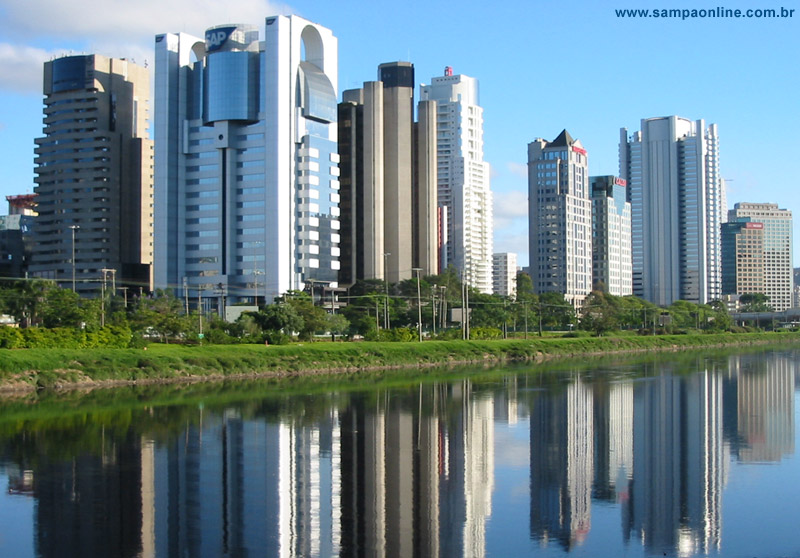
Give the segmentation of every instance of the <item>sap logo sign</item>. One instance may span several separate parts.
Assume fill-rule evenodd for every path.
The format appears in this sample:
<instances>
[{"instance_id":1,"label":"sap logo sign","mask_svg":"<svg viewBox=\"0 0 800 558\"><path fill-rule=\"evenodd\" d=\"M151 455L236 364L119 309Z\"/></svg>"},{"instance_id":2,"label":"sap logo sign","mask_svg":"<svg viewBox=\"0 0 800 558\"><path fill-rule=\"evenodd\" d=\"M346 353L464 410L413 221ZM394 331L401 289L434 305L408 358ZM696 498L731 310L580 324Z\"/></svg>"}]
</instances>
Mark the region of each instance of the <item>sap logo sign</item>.
<instances>
[{"instance_id":1,"label":"sap logo sign","mask_svg":"<svg viewBox=\"0 0 800 558\"><path fill-rule=\"evenodd\" d=\"M236 27L226 27L224 28L218 28L208 31L205 36L206 42L206 47L208 51L212 51L220 49L228 39L233 31L235 31Z\"/></svg>"}]
</instances>

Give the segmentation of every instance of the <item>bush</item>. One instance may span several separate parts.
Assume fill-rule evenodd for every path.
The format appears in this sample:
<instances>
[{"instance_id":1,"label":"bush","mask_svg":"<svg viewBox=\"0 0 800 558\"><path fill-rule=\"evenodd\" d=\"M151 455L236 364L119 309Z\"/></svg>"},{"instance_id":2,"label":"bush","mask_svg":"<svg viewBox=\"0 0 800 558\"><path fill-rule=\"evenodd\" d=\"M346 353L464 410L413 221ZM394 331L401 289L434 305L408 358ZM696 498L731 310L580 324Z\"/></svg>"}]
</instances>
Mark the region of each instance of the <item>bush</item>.
<instances>
[{"instance_id":1,"label":"bush","mask_svg":"<svg viewBox=\"0 0 800 558\"><path fill-rule=\"evenodd\" d=\"M377 339L378 341L401 342L408 342L418 340L418 331L414 328L400 327L402 328L394 328L387 330L382 330L378 331Z\"/></svg>"},{"instance_id":2,"label":"bush","mask_svg":"<svg viewBox=\"0 0 800 558\"><path fill-rule=\"evenodd\" d=\"M0 329L0 348L12 349L22 347L24 342L23 336L18 329L6 326L2 326Z\"/></svg>"},{"instance_id":3,"label":"bush","mask_svg":"<svg viewBox=\"0 0 800 558\"><path fill-rule=\"evenodd\" d=\"M503 334L501 329L490 327L478 327L470 329L470 339L473 340L498 339L502 337Z\"/></svg>"},{"instance_id":4,"label":"bush","mask_svg":"<svg viewBox=\"0 0 800 558\"><path fill-rule=\"evenodd\" d=\"M265 334L265 338L267 342L271 345L289 345L292 341L292 336L287 335L280 331L266 331Z\"/></svg>"}]
</instances>

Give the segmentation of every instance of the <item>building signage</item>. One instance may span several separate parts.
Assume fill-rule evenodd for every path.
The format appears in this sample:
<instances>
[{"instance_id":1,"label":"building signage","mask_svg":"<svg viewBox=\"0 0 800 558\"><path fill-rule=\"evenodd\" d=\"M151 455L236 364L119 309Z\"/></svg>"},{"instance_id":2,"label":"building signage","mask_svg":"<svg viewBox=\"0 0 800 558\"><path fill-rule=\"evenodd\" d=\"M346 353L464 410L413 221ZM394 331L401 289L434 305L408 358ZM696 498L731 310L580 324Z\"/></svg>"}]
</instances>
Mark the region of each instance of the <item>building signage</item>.
<instances>
[{"instance_id":1,"label":"building signage","mask_svg":"<svg viewBox=\"0 0 800 558\"><path fill-rule=\"evenodd\" d=\"M745 228L748 229L761 229L765 228L763 223L753 222L748 222L746 223L745 224Z\"/></svg>"},{"instance_id":2,"label":"building signage","mask_svg":"<svg viewBox=\"0 0 800 558\"><path fill-rule=\"evenodd\" d=\"M212 52L218 50L223 46L230 36L236 29L236 26L216 28L207 31L205 36L206 42L206 48L208 52Z\"/></svg>"},{"instance_id":3,"label":"building signage","mask_svg":"<svg viewBox=\"0 0 800 558\"><path fill-rule=\"evenodd\" d=\"M614 183L615 185L622 186L627 186L627 181L623 179L616 177L615 176Z\"/></svg>"},{"instance_id":4,"label":"building signage","mask_svg":"<svg viewBox=\"0 0 800 558\"><path fill-rule=\"evenodd\" d=\"M586 155L587 153L587 151L586 150L576 146L572 146L572 151L578 153L582 155Z\"/></svg>"}]
</instances>

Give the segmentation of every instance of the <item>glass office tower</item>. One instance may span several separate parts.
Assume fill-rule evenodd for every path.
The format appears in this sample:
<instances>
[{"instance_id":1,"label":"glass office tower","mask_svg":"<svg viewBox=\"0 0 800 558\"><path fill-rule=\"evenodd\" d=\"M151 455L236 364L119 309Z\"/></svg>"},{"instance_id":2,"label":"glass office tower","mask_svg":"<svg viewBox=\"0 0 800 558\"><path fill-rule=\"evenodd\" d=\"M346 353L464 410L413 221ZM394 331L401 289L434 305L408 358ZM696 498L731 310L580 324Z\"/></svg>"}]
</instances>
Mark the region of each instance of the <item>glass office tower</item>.
<instances>
[{"instance_id":1,"label":"glass office tower","mask_svg":"<svg viewBox=\"0 0 800 558\"><path fill-rule=\"evenodd\" d=\"M203 39L182 33L156 35L156 162L155 166L156 214L155 281L158 288L177 288L192 300L212 299L216 306L267 299L317 282L335 286L339 264L339 196L337 140L337 40L330 30L295 16L267 17L262 28L250 25L220 25L207 30Z\"/></svg>"}]
</instances>

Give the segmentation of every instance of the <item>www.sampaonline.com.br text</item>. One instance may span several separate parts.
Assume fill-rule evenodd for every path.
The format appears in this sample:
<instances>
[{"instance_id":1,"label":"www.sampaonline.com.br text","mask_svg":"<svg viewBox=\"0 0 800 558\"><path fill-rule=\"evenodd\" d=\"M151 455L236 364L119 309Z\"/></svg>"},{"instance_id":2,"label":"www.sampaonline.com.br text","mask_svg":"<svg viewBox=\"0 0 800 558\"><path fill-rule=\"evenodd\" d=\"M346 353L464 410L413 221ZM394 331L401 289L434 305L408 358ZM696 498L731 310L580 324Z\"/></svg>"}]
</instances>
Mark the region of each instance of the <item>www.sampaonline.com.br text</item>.
<instances>
[{"instance_id":1,"label":"www.sampaonline.com.br text","mask_svg":"<svg viewBox=\"0 0 800 558\"><path fill-rule=\"evenodd\" d=\"M797 10L789 8L763 8L738 9L719 7L705 9L699 8L689 8L677 9L673 8L657 9L615 9L616 16L620 18L642 18L685 19L700 19L749 18L753 19L792 18Z\"/></svg>"}]
</instances>

